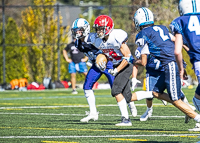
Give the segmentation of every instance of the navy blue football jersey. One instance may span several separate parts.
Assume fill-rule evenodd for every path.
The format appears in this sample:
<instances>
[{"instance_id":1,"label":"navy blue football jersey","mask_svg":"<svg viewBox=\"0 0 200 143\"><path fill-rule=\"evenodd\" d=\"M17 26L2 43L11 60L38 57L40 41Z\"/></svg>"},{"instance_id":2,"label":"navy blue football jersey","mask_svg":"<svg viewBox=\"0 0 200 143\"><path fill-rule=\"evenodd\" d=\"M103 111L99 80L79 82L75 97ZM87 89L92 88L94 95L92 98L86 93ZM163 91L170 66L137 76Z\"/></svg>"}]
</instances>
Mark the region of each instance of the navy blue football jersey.
<instances>
[{"instance_id":1,"label":"navy blue football jersey","mask_svg":"<svg viewBox=\"0 0 200 143\"><path fill-rule=\"evenodd\" d=\"M144 48L147 44L150 54L153 56L157 59L161 61L162 66L166 65L167 64L172 61L177 61L175 60L174 49L174 44L171 40L171 38L169 34L169 32L166 26L160 25L156 25L142 29L137 35L136 38L136 43L138 46Z\"/></svg>"},{"instance_id":2,"label":"navy blue football jersey","mask_svg":"<svg viewBox=\"0 0 200 143\"><path fill-rule=\"evenodd\" d=\"M157 72L161 72L165 70L164 69L162 65L161 64L160 60L156 59L155 57L150 54L149 56L148 54L146 67L147 73L151 74L149 75L154 75L155 71L156 73L157 75Z\"/></svg>"},{"instance_id":3,"label":"navy blue football jersey","mask_svg":"<svg viewBox=\"0 0 200 143\"><path fill-rule=\"evenodd\" d=\"M151 75L159 75L160 73L160 72L164 71L164 70L163 66L162 66L160 61L150 54L148 55L147 56L147 61L146 68L146 72ZM140 59L141 57L141 52L142 48L140 47L138 47L135 52L135 55L137 59Z\"/></svg>"},{"instance_id":4,"label":"navy blue football jersey","mask_svg":"<svg viewBox=\"0 0 200 143\"><path fill-rule=\"evenodd\" d=\"M200 14L194 14L190 15L188 14L183 15L185 16L181 16L172 21L171 25L170 23L170 28L174 35L175 34L177 33L182 35L183 37L183 44L187 46L188 46L189 49L188 54L189 54L191 63L194 64L194 62L199 61L200 61Z\"/></svg>"},{"instance_id":5,"label":"navy blue football jersey","mask_svg":"<svg viewBox=\"0 0 200 143\"><path fill-rule=\"evenodd\" d=\"M95 34L93 33L91 33L86 37L84 42L80 42L82 41L80 39L75 41L75 44L76 48L80 49L78 50L84 53L89 59L90 61L94 63L98 54L103 53L102 50L101 50L97 48L92 44L91 44L95 37Z\"/></svg>"}]
</instances>

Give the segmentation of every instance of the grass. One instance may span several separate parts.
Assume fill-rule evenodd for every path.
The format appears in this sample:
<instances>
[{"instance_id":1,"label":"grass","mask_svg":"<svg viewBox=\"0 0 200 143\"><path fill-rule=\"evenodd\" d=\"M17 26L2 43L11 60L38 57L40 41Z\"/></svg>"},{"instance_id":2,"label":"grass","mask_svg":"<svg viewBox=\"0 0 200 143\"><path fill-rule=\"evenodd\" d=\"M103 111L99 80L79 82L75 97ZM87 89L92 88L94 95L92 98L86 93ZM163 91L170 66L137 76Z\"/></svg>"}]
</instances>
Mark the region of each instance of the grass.
<instances>
[{"instance_id":1,"label":"grass","mask_svg":"<svg viewBox=\"0 0 200 143\"><path fill-rule=\"evenodd\" d=\"M119 109L114 98L110 94L110 90L95 90L97 110L99 111L99 120L95 121L91 121L88 123L81 123L79 119L85 117L85 111L89 111L88 105L84 95L83 90L79 90L79 94L75 95L71 95L71 89L67 90L58 90L36 91L29 91L25 92L11 91L0 92L0 142L5 143L84 143L114 143L143 142L150 142L154 143L163 142L167 143L171 142L175 143L180 142L198 142L200 139L200 132L189 132L188 128L194 128L195 124L195 120L191 120L188 124L184 124L184 114L170 104L164 106L160 100L154 99L153 102L153 117L149 120L145 122L140 122L139 118L146 110L145 100L137 101L135 102L138 112L138 116L134 118L130 116L133 126L129 127L116 127L115 124L119 122L121 118ZM191 105L195 89L183 89L183 90Z\"/></svg>"}]
</instances>

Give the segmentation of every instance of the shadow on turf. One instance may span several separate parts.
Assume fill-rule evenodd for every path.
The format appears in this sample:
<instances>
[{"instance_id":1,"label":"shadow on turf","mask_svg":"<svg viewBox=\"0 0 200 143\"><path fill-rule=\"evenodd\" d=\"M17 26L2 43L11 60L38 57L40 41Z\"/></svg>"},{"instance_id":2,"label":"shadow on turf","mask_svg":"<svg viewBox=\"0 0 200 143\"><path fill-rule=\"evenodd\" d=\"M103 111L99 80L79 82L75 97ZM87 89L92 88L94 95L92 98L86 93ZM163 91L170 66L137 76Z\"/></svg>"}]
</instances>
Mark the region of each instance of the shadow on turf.
<instances>
[{"instance_id":1,"label":"shadow on turf","mask_svg":"<svg viewBox=\"0 0 200 143\"><path fill-rule=\"evenodd\" d=\"M80 122L80 120L49 120L49 122L65 122L65 124L71 124L69 125L74 124L86 125L90 124L94 124L98 125L96 124L101 125L115 125L112 123L106 123L102 121L103 122L99 122L100 121L102 120L98 120L98 123L97 121L90 120L87 124L87 122Z\"/></svg>"}]
</instances>

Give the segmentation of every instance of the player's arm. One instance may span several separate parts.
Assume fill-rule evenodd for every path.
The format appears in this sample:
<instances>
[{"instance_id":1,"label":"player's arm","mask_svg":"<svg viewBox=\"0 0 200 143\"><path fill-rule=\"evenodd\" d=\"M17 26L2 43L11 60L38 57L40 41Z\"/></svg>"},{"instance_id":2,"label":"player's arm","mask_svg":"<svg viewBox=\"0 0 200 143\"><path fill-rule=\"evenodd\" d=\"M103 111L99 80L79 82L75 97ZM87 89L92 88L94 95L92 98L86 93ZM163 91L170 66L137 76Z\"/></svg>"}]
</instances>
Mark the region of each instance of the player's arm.
<instances>
[{"instance_id":1,"label":"player's arm","mask_svg":"<svg viewBox=\"0 0 200 143\"><path fill-rule=\"evenodd\" d=\"M142 54L140 59L136 60L134 64L137 65L142 66L146 66L147 62L147 54Z\"/></svg>"},{"instance_id":2,"label":"player's arm","mask_svg":"<svg viewBox=\"0 0 200 143\"><path fill-rule=\"evenodd\" d=\"M80 60L82 61L80 62L84 62L88 61L88 57L86 56Z\"/></svg>"},{"instance_id":3,"label":"player's arm","mask_svg":"<svg viewBox=\"0 0 200 143\"><path fill-rule=\"evenodd\" d=\"M184 70L182 58L182 50L183 44L182 35L177 33L176 35L175 33L175 39L176 37L175 42L175 49L174 54L175 52L176 61L178 65L181 79L183 79Z\"/></svg>"},{"instance_id":4,"label":"player's arm","mask_svg":"<svg viewBox=\"0 0 200 143\"><path fill-rule=\"evenodd\" d=\"M68 63L71 63L72 61L68 56L68 54L66 50L64 48L63 53L63 55L65 59Z\"/></svg>"},{"instance_id":5,"label":"player's arm","mask_svg":"<svg viewBox=\"0 0 200 143\"><path fill-rule=\"evenodd\" d=\"M125 42L123 42L120 48L120 50L123 55L123 59L119 66L117 68L118 73L120 71L124 68L129 64L129 60L131 55L130 49L129 48Z\"/></svg>"},{"instance_id":6,"label":"player's arm","mask_svg":"<svg viewBox=\"0 0 200 143\"><path fill-rule=\"evenodd\" d=\"M138 73L138 66L136 65L133 66L132 78L136 78Z\"/></svg>"},{"instance_id":7,"label":"player's arm","mask_svg":"<svg viewBox=\"0 0 200 143\"><path fill-rule=\"evenodd\" d=\"M171 40L171 41L175 42L175 38L176 40L175 36L174 36L170 33L169 33ZM184 51L189 51L189 48L185 45L183 45L183 48L186 50Z\"/></svg>"},{"instance_id":8,"label":"player's arm","mask_svg":"<svg viewBox=\"0 0 200 143\"><path fill-rule=\"evenodd\" d=\"M186 50L184 51L189 51L189 48L185 45L183 45L183 48Z\"/></svg>"},{"instance_id":9,"label":"player's arm","mask_svg":"<svg viewBox=\"0 0 200 143\"><path fill-rule=\"evenodd\" d=\"M175 36L173 36L170 32L169 35L171 39L171 41L175 42Z\"/></svg>"}]
</instances>

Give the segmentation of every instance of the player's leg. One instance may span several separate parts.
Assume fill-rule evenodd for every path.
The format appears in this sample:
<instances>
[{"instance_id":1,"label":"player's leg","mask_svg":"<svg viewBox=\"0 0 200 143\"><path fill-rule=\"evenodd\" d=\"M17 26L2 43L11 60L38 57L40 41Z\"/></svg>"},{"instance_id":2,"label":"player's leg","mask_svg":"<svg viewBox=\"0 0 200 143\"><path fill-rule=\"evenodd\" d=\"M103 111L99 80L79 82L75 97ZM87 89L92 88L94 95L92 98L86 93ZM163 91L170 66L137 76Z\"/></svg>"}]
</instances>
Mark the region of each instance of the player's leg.
<instances>
[{"instance_id":1,"label":"player's leg","mask_svg":"<svg viewBox=\"0 0 200 143\"><path fill-rule=\"evenodd\" d=\"M194 70L198 80L198 85L195 92L195 96L193 98L193 102L197 110L200 111L200 60L199 62L195 62L194 65Z\"/></svg>"},{"instance_id":2,"label":"player's leg","mask_svg":"<svg viewBox=\"0 0 200 143\"><path fill-rule=\"evenodd\" d=\"M155 90L159 85L156 84L154 88L154 93L153 91L154 96L160 99L163 99L171 103L181 111L185 114L194 119L195 121L200 122L200 115L199 115L193 110L192 109L188 104L184 103L181 99L181 82L178 67L176 63L174 62L172 62L167 65L166 64L165 71L165 82L167 89L168 94L160 92L161 93L156 93ZM171 99L168 99L169 98Z\"/></svg>"},{"instance_id":3,"label":"player's leg","mask_svg":"<svg viewBox=\"0 0 200 143\"><path fill-rule=\"evenodd\" d=\"M127 107L127 102L128 104L131 100L131 96L130 83L129 79L132 73L133 65L131 64L129 64L121 71L116 75L114 80L111 92L112 96L115 97L119 108L122 116L122 120L121 123L116 124L116 126L131 126L132 124L129 118Z\"/></svg>"},{"instance_id":4,"label":"player's leg","mask_svg":"<svg viewBox=\"0 0 200 143\"><path fill-rule=\"evenodd\" d=\"M190 117L194 119L198 114L195 112L194 111L188 104L184 103L181 99L181 83L178 67L176 63L174 62L170 62L172 63L169 63L167 67L168 67L165 73L166 73L166 78L167 90L169 94L172 101L172 104L175 106L184 113Z\"/></svg>"},{"instance_id":5,"label":"player's leg","mask_svg":"<svg viewBox=\"0 0 200 143\"><path fill-rule=\"evenodd\" d=\"M189 105L193 110L196 110L196 108L190 104L189 103L187 99L187 98L182 90L181 91L181 100L185 103Z\"/></svg>"},{"instance_id":6,"label":"player's leg","mask_svg":"<svg viewBox=\"0 0 200 143\"><path fill-rule=\"evenodd\" d=\"M195 96L193 98L193 102L197 110L200 112L200 84L198 84L198 85L195 92Z\"/></svg>"},{"instance_id":7,"label":"player's leg","mask_svg":"<svg viewBox=\"0 0 200 143\"><path fill-rule=\"evenodd\" d=\"M195 74L196 74L198 81L198 85L195 92L195 96L193 98L193 102L197 110L200 112L200 62L195 62L194 65ZM200 124L198 123L197 122L195 128L191 129L188 130L190 131L200 131Z\"/></svg>"},{"instance_id":8,"label":"player's leg","mask_svg":"<svg viewBox=\"0 0 200 143\"><path fill-rule=\"evenodd\" d=\"M87 73L87 66L85 62L80 62L79 65L79 70L80 68L79 73L83 73L86 77Z\"/></svg>"},{"instance_id":9,"label":"player's leg","mask_svg":"<svg viewBox=\"0 0 200 143\"><path fill-rule=\"evenodd\" d=\"M190 105L187 99L182 90L181 91L181 100L185 103L189 105L193 110L197 110L196 109L194 106ZM185 115L185 123L188 123L189 122L191 118L189 116Z\"/></svg>"},{"instance_id":10,"label":"player's leg","mask_svg":"<svg viewBox=\"0 0 200 143\"><path fill-rule=\"evenodd\" d=\"M95 83L100 77L102 74L100 70L94 65L93 65L88 72L88 73L85 80L83 88L84 90L85 96L87 100L89 106L90 112L89 110L88 116L80 120L82 122L87 122L92 119L94 120L98 120L98 113L96 108L94 92L93 92L92 88Z\"/></svg>"},{"instance_id":11,"label":"player's leg","mask_svg":"<svg viewBox=\"0 0 200 143\"><path fill-rule=\"evenodd\" d=\"M71 73L71 78L72 90L73 88L72 94L77 94L78 92L76 90L76 73Z\"/></svg>"},{"instance_id":12,"label":"player's leg","mask_svg":"<svg viewBox=\"0 0 200 143\"><path fill-rule=\"evenodd\" d=\"M115 77L113 76L109 73L108 72L109 69L113 69L113 65L111 61L108 61L106 69L103 73L107 78L109 82L111 88L112 88L113 82ZM137 115L137 110L133 101L129 103L128 104L129 108L131 113L133 117L136 117Z\"/></svg>"},{"instance_id":13,"label":"player's leg","mask_svg":"<svg viewBox=\"0 0 200 143\"><path fill-rule=\"evenodd\" d=\"M68 68L68 70L71 75L71 80L72 90L72 94L77 94L78 92L76 90L76 71L75 64L76 63L73 62L69 63Z\"/></svg>"},{"instance_id":14,"label":"player's leg","mask_svg":"<svg viewBox=\"0 0 200 143\"><path fill-rule=\"evenodd\" d=\"M147 109L144 114L140 117L140 121L147 121L147 119L151 117L153 112L152 102L153 98L148 98L146 99ZM152 76L150 76L147 72L146 77L146 91L152 91L154 86L157 81L157 78L155 78Z\"/></svg>"}]
</instances>

